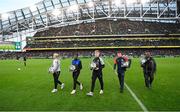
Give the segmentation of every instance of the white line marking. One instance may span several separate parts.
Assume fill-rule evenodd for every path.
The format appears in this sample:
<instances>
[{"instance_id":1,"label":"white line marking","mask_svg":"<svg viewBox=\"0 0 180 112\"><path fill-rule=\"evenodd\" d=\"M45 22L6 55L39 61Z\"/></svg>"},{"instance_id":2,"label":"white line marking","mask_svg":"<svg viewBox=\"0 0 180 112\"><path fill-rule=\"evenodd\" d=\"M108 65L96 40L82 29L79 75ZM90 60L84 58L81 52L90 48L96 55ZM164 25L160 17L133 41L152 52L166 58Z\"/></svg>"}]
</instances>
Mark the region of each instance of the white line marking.
<instances>
[{"instance_id":1,"label":"white line marking","mask_svg":"<svg viewBox=\"0 0 180 112\"><path fill-rule=\"evenodd\" d=\"M139 105L143 111L148 112L147 108L145 106L141 101L136 95L125 82L125 86L135 100ZM112 68L110 69L114 70L111 64L107 61L107 64ZM115 72L116 74L118 73L116 72Z\"/></svg>"}]
</instances>

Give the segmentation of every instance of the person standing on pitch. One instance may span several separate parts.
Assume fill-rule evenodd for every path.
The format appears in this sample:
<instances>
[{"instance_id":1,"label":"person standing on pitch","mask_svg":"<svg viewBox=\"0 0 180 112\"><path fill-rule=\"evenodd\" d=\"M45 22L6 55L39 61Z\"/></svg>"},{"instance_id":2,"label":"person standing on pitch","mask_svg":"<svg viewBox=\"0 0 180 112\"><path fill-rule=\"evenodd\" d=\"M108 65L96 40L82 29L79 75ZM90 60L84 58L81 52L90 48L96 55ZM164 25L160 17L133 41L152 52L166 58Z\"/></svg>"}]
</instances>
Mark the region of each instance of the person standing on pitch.
<instances>
[{"instance_id":1,"label":"person standing on pitch","mask_svg":"<svg viewBox=\"0 0 180 112\"><path fill-rule=\"evenodd\" d=\"M145 52L145 56L144 59L141 59L141 66L143 69L144 76L145 80L145 84L147 88L148 88L152 87L152 83L154 79L154 75L156 72L156 63L153 57L152 57L150 52Z\"/></svg>"},{"instance_id":2,"label":"person standing on pitch","mask_svg":"<svg viewBox=\"0 0 180 112\"><path fill-rule=\"evenodd\" d=\"M117 66L117 73L119 81L120 87L120 92L122 93L124 89L124 79L125 75L126 67L128 67L128 63L126 62L128 62L128 58L127 57L123 57L120 51L119 53L118 51L117 56L114 60L114 70L116 70L116 64Z\"/></svg>"},{"instance_id":3,"label":"person standing on pitch","mask_svg":"<svg viewBox=\"0 0 180 112\"><path fill-rule=\"evenodd\" d=\"M74 59L72 61L72 65L70 67L71 72L72 70L73 82L73 89L71 93L71 94L75 94L76 92L76 85L77 83L80 87L80 91L81 89L82 91L83 87L82 83L78 82L77 80L80 73L80 71L82 68L82 64L80 59L78 59L78 55L77 53L74 57Z\"/></svg>"},{"instance_id":4,"label":"person standing on pitch","mask_svg":"<svg viewBox=\"0 0 180 112\"><path fill-rule=\"evenodd\" d=\"M64 87L64 83L63 83L60 81L58 79L60 75L60 70L61 72L60 67L59 54L55 53L53 55L53 63L51 67L49 68L49 72L53 73L54 83L54 90L53 88L52 93L54 93L58 91L57 89L57 85L60 84L62 90Z\"/></svg>"},{"instance_id":5,"label":"person standing on pitch","mask_svg":"<svg viewBox=\"0 0 180 112\"><path fill-rule=\"evenodd\" d=\"M93 92L95 87L95 82L98 77L100 84L101 87L100 94L103 94L104 85L103 80L103 75L102 70L105 66L103 59L100 57L100 52L101 51L97 50L95 52L95 57L92 62L91 64L92 76L91 91L88 93L86 94L89 96L93 96Z\"/></svg>"},{"instance_id":6,"label":"person standing on pitch","mask_svg":"<svg viewBox=\"0 0 180 112\"><path fill-rule=\"evenodd\" d=\"M24 65L26 68L26 60L27 60L26 56L23 57Z\"/></svg>"}]
</instances>

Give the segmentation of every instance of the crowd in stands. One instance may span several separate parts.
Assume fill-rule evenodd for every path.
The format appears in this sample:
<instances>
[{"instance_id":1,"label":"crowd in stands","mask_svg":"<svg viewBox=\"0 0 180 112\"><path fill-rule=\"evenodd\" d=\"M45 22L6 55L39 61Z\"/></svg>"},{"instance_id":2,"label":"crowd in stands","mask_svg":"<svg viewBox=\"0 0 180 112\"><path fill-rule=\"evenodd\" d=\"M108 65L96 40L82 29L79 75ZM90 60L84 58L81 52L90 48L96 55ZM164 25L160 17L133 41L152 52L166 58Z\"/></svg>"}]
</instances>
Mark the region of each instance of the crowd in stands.
<instances>
[{"instance_id":1,"label":"crowd in stands","mask_svg":"<svg viewBox=\"0 0 180 112\"><path fill-rule=\"evenodd\" d=\"M129 46L179 46L180 44L180 40L178 39L169 39L171 40L165 39L149 40L137 39L139 40L124 40L112 39L104 40L106 39L100 40L87 40L89 41L82 39L78 40L68 39L70 40L62 41L46 42L41 42L35 41L31 43L30 43L25 47L28 48L65 48L82 47L112 47Z\"/></svg>"},{"instance_id":2,"label":"crowd in stands","mask_svg":"<svg viewBox=\"0 0 180 112\"><path fill-rule=\"evenodd\" d=\"M61 27L55 27L53 28L51 27L45 30L37 32L34 36L35 37L63 36L82 35L107 35L140 34L176 34L180 33L180 24L176 23L170 23L150 22L140 21L120 20L98 20L93 23L83 23L76 25L72 25ZM93 40L87 40L83 38L78 40L74 38L75 39L66 39L66 40L55 38L56 41L46 41L46 39L39 41L35 39L33 39L27 44L26 49L31 48L65 48L88 47L108 47L131 46L180 46L180 39L158 39L144 40L146 39L128 40L114 39L111 37L112 39ZM25 56L30 58L33 57L42 57L47 58L51 57L54 52L60 53L62 57L69 57L74 56L72 55L78 51L75 50L70 50L66 51L38 51L16 52L7 52L1 51L0 54L0 59L10 59L19 57L23 57ZM118 50L123 51L121 52L130 56L139 56L144 53L147 49L145 49L140 48L138 49L130 49L102 50L102 55L105 56L113 56L116 50ZM148 49L154 55L171 56L180 55L180 49L161 49L155 48L157 49ZM78 53L82 56L86 56L91 57L93 53L93 50L79 50ZM98 36L97 39L99 39ZM45 42L40 42L43 41Z\"/></svg>"},{"instance_id":3,"label":"crowd in stands","mask_svg":"<svg viewBox=\"0 0 180 112\"><path fill-rule=\"evenodd\" d=\"M180 33L180 24L178 23L168 23L156 22L138 21L122 20L122 19L120 20L98 20L92 23L81 23L77 25L71 25L60 27L51 27L46 30L37 32L34 36L36 37L55 36L60 36L79 35L111 35L132 34L169 34Z\"/></svg>"},{"instance_id":4,"label":"crowd in stands","mask_svg":"<svg viewBox=\"0 0 180 112\"><path fill-rule=\"evenodd\" d=\"M69 58L74 56L74 54L78 53L80 57L88 57L90 58L94 56L94 50L76 50L58 51L60 50L56 51L56 50L54 51L37 51L19 52L10 52L0 51L0 59L19 59L21 57L34 58L52 58L53 53L59 53L62 59L63 58ZM142 55L146 51L147 51L151 52L153 56L180 56L180 49L115 49L113 50L101 50L102 52L102 56L109 56L114 57L117 51L121 51L124 55L127 55L131 57L138 57Z\"/></svg>"}]
</instances>

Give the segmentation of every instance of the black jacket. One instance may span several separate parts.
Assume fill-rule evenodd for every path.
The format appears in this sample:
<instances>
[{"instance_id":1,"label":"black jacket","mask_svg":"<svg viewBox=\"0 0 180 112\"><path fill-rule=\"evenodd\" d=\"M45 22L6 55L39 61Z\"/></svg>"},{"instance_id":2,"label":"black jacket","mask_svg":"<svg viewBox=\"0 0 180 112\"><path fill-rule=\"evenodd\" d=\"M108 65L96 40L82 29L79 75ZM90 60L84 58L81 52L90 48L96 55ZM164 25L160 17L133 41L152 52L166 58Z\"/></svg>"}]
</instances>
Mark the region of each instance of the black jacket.
<instances>
[{"instance_id":1,"label":"black jacket","mask_svg":"<svg viewBox=\"0 0 180 112\"><path fill-rule=\"evenodd\" d=\"M157 68L155 60L151 57L150 58L146 58L146 62L140 66L143 67L143 70L145 74L148 73L154 74L156 71L156 66Z\"/></svg>"},{"instance_id":2,"label":"black jacket","mask_svg":"<svg viewBox=\"0 0 180 112\"><path fill-rule=\"evenodd\" d=\"M114 65L114 71L116 68L116 64L117 66L117 72L120 73L124 73L126 71L126 67L122 67L123 63L125 63L125 59L123 57L119 57L116 59L116 63Z\"/></svg>"},{"instance_id":3,"label":"black jacket","mask_svg":"<svg viewBox=\"0 0 180 112\"><path fill-rule=\"evenodd\" d=\"M96 68L98 68L98 70L94 69L94 71L102 71L102 70L105 66L103 59L99 57L95 57L93 60L93 61L96 65Z\"/></svg>"}]
</instances>

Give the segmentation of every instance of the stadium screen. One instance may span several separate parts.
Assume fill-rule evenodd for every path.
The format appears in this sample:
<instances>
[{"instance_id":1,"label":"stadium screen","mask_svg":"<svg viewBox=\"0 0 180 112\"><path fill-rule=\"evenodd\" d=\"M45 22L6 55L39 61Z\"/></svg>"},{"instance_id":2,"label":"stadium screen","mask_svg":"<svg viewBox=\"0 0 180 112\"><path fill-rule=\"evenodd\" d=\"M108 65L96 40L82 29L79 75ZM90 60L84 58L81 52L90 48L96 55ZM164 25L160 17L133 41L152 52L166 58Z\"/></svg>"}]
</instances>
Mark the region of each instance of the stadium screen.
<instances>
[{"instance_id":1,"label":"stadium screen","mask_svg":"<svg viewBox=\"0 0 180 112\"><path fill-rule=\"evenodd\" d=\"M12 50L17 51L15 50L20 50L21 46L20 48L21 43L19 42L1 42L0 44L0 48L1 52L3 50Z\"/></svg>"}]
</instances>

